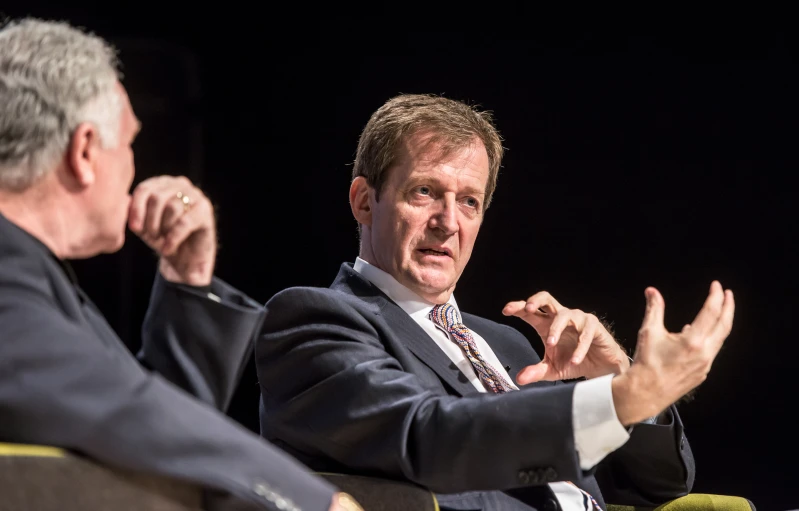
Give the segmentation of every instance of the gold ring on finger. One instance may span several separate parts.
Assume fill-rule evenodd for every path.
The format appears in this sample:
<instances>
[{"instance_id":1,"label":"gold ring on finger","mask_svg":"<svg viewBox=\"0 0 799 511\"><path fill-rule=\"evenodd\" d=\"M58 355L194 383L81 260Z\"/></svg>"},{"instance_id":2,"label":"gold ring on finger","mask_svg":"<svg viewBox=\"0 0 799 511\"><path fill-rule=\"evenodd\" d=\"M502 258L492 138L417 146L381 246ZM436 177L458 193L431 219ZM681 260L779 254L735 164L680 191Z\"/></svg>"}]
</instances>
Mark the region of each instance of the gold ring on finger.
<instances>
[{"instance_id":1,"label":"gold ring on finger","mask_svg":"<svg viewBox=\"0 0 799 511\"><path fill-rule=\"evenodd\" d=\"M189 210L192 206L192 202L190 198L186 195L181 192L177 192L176 195L177 199L183 204L184 212Z\"/></svg>"}]
</instances>

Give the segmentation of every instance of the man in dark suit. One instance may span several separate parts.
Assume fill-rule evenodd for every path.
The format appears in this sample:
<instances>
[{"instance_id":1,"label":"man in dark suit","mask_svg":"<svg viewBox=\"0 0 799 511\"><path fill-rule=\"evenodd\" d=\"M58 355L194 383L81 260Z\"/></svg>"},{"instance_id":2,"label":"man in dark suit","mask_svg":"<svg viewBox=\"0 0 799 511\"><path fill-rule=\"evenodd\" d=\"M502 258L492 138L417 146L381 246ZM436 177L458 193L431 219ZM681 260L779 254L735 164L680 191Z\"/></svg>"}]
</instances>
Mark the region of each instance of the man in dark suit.
<instances>
[{"instance_id":1,"label":"man in dark suit","mask_svg":"<svg viewBox=\"0 0 799 511\"><path fill-rule=\"evenodd\" d=\"M713 281L706 303L692 324L679 333L668 333L663 325L664 300L654 288L645 290L648 305L633 364L597 317L563 306L545 291L507 304L503 313L527 320L544 340L545 357L541 361L526 338L513 328L460 312L452 293L469 257L496 183L503 148L489 116L459 102L435 96L403 95L389 101L373 114L359 141L349 199L361 233L360 253L354 264L344 264L330 289L291 288L271 298L255 353L262 394L261 434L316 470L359 474L410 481L437 492L442 509L529 510L596 510L606 502L652 505L689 493L694 479L694 462L674 403L706 378L711 363L730 330L735 309L732 294ZM515 384L507 370L518 371Z\"/></svg>"},{"instance_id":2,"label":"man in dark suit","mask_svg":"<svg viewBox=\"0 0 799 511\"><path fill-rule=\"evenodd\" d=\"M118 80L114 52L104 41L60 23L23 20L0 29L0 442L46 444L76 451L107 464L193 482L208 489L206 506L215 509L329 510L357 509L350 500L288 456L224 415L264 313L262 307L214 276L216 232L211 202L187 178L163 176L146 180L128 194L135 173L131 145L140 125ZM137 362L78 285L66 260L117 251L124 243L126 224L161 256L143 332L143 343Z\"/></svg>"}]
</instances>

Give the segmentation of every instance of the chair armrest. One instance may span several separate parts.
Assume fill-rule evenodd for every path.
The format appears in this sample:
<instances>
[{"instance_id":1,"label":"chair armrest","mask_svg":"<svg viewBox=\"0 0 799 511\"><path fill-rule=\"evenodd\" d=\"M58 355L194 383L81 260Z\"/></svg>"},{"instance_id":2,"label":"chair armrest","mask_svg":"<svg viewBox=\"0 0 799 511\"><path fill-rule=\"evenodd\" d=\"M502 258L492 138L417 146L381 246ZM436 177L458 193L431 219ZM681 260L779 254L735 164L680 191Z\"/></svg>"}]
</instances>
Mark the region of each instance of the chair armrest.
<instances>
[{"instance_id":1,"label":"chair armrest","mask_svg":"<svg viewBox=\"0 0 799 511\"><path fill-rule=\"evenodd\" d=\"M690 494L655 507L649 507L631 506L608 504L608 511L755 511L755 507L752 502L742 497L708 494Z\"/></svg>"}]
</instances>

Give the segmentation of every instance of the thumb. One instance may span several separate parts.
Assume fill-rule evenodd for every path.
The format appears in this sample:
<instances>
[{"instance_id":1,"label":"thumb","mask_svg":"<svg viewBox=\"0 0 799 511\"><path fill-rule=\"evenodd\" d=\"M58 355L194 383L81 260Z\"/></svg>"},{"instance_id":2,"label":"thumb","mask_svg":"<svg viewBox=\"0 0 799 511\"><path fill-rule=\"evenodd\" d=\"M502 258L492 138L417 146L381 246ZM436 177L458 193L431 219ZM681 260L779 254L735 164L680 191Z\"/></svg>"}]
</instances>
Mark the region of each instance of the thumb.
<instances>
[{"instance_id":1,"label":"thumb","mask_svg":"<svg viewBox=\"0 0 799 511\"><path fill-rule=\"evenodd\" d=\"M663 298L659 291L653 287L648 287L645 291L645 296L647 301L645 314L643 319L642 328L664 328L664 315L665 303Z\"/></svg>"},{"instance_id":2,"label":"thumb","mask_svg":"<svg viewBox=\"0 0 799 511\"><path fill-rule=\"evenodd\" d=\"M550 372L550 366L548 362L543 362L543 361L537 364L531 365L524 368L517 373L516 380L519 385L524 385L543 380Z\"/></svg>"}]
</instances>

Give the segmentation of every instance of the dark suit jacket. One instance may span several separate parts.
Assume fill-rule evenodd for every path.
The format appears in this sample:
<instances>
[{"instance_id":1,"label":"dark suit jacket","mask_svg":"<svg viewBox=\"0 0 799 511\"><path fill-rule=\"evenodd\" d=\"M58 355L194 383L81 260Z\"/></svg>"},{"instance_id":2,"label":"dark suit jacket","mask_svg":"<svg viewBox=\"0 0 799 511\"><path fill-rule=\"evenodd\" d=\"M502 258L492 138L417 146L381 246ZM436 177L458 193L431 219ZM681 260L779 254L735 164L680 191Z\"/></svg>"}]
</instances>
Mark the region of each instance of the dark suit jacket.
<instances>
[{"instance_id":1,"label":"dark suit jacket","mask_svg":"<svg viewBox=\"0 0 799 511\"><path fill-rule=\"evenodd\" d=\"M156 279L143 331L143 343L138 362L71 278L68 271L44 245L0 215L0 442L44 444L70 449L110 465L183 479L210 488L208 506L217 509L278 509L276 502L281 496L305 510L328 510L334 488L310 474L300 464L224 415L245 361L251 353L252 340L263 317L263 308L217 279L210 290L221 298L221 304L209 299L204 291Z\"/></svg>"},{"instance_id":2,"label":"dark suit jacket","mask_svg":"<svg viewBox=\"0 0 799 511\"><path fill-rule=\"evenodd\" d=\"M558 507L546 482L567 480L575 482L602 502L602 497L614 503L653 504L689 493L694 477L693 459L676 409L669 410L670 425L637 425L627 443L588 473L580 469L572 426L573 383L539 383L502 395L479 393L413 319L379 290L344 263L331 289L292 288L275 295L268 303L262 333L256 343L256 361L262 393L261 434L316 470L361 474L410 481L438 492L442 508L502 510L554 509ZM510 366L511 373L540 360L526 338L513 328L463 313L464 324L488 341L503 365Z\"/></svg>"}]
</instances>

